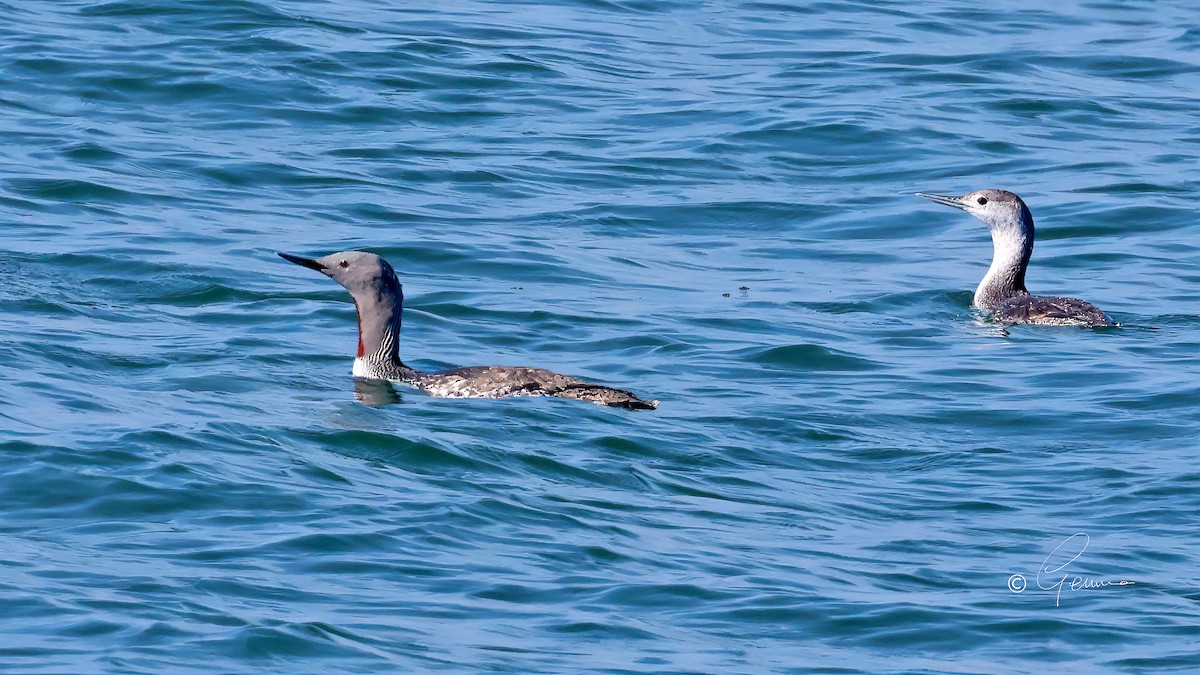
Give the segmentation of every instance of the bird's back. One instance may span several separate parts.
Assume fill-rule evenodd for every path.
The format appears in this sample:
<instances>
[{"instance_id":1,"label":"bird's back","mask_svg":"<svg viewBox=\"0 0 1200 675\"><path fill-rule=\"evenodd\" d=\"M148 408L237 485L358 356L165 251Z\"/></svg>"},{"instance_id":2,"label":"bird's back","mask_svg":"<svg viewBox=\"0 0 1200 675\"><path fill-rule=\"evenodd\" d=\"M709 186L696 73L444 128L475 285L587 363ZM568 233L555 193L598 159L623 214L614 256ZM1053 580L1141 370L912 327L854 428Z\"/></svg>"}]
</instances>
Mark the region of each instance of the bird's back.
<instances>
[{"instance_id":1,"label":"bird's back","mask_svg":"<svg viewBox=\"0 0 1200 675\"><path fill-rule=\"evenodd\" d=\"M421 373L412 382L433 396L458 398L464 397L504 398L514 396L550 396L590 401L598 404L633 409L656 409L658 401L645 401L628 391L581 381L571 377L540 368L513 366L472 366L441 371Z\"/></svg>"},{"instance_id":2,"label":"bird's back","mask_svg":"<svg viewBox=\"0 0 1200 675\"><path fill-rule=\"evenodd\" d=\"M475 397L498 398L525 395L542 395L546 391L556 390L577 380L540 368L513 366L472 366L440 371L421 373L416 383L433 395L447 397Z\"/></svg>"},{"instance_id":3,"label":"bird's back","mask_svg":"<svg viewBox=\"0 0 1200 675\"><path fill-rule=\"evenodd\" d=\"M1007 299L999 305L996 311L996 316L1001 322L1012 324L1026 323L1086 327L1101 327L1113 324L1101 310L1091 303L1074 298L1023 295Z\"/></svg>"}]
</instances>

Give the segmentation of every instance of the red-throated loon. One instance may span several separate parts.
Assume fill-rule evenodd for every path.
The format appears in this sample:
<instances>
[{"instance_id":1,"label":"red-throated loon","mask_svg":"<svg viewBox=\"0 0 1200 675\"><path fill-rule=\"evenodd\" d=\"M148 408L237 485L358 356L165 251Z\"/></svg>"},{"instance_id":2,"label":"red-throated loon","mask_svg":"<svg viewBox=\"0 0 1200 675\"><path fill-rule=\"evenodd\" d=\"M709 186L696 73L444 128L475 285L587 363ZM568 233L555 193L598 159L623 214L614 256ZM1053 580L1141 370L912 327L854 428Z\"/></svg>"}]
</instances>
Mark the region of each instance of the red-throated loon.
<instances>
[{"instance_id":1,"label":"red-throated loon","mask_svg":"<svg viewBox=\"0 0 1200 675\"><path fill-rule=\"evenodd\" d=\"M994 255L991 266L975 292L973 304L979 308L991 311L999 321L1008 324L1028 323L1088 327L1099 327L1113 325L1108 317L1094 305L1080 299L1031 295L1025 287L1025 275L1034 243L1034 221L1028 208L1018 195L1004 190L984 189L961 196L949 196L920 193L916 195L934 202L961 209L982 221L988 226L993 241Z\"/></svg>"},{"instance_id":2,"label":"red-throated loon","mask_svg":"<svg viewBox=\"0 0 1200 675\"><path fill-rule=\"evenodd\" d=\"M646 401L627 391L589 383L543 369L527 367L495 366L466 367L434 372L422 372L406 366L399 358L399 339L403 298L402 287L391 265L381 257L367 252L341 252L313 259L282 253L277 254L286 260L325 274L348 290L356 305L359 328L359 342L352 375L363 378L398 381L423 390L434 396L498 398L514 396L552 396L590 401L598 404L633 409L656 409L658 401Z\"/></svg>"}]
</instances>

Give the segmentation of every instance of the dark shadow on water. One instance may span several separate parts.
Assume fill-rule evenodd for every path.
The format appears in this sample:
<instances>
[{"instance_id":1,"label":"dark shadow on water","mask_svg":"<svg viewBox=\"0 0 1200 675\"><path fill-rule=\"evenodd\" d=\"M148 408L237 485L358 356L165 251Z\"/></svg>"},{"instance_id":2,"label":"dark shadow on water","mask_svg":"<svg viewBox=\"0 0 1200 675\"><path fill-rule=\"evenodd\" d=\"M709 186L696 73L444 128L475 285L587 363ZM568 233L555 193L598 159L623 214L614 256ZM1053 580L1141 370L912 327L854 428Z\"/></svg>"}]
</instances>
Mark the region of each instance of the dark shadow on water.
<instances>
[{"instance_id":1,"label":"dark shadow on water","mask_svg":"<svg viewBox=\"0 0 1200 675\"><path fill-rule=\"evenodd\" d=\"M354 379L354 393L357 400L366 405L374 407L382 407L387 405L403 403L403 398L389 381L358 378Z\"/></svg>"}]
</instances>

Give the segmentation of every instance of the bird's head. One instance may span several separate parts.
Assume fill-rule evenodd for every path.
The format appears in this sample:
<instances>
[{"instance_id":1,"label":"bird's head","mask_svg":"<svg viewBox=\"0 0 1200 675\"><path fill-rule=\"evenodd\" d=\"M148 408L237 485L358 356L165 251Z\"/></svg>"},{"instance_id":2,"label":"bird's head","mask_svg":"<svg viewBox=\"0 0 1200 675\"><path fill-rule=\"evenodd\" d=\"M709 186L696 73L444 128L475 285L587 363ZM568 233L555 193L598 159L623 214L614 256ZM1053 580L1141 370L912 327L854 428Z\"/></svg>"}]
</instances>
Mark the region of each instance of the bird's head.
<instances>
[{"instance_id":1,"label":"bird's head","mask_svg":"<svg viewBox=\"0 0 1200 675\"><path fill-rule=\"evenodd\" d=\"M1011 230L1032 236L1033 220L1027 207L1018 195L1008 191L996 189L983 189L960 196L951 196L922 193L916 193L921 197L937 203L963 210L985 223L993 232Z\"/></svg>"},{"instance_id":2,"label":"bird's head","mask_svg":"<svg viewBox=\"0 0 1200 675\"><path fill-rule=\"evenodd\" d=\"M398 289L399 284L394 271L390 264L380 256L368 252L344 251L314 259L278 252L279 256L293 263L321 272L347 289L356 300L364 296L379 296L382 291Z\"/></svg>"}]
</instances>

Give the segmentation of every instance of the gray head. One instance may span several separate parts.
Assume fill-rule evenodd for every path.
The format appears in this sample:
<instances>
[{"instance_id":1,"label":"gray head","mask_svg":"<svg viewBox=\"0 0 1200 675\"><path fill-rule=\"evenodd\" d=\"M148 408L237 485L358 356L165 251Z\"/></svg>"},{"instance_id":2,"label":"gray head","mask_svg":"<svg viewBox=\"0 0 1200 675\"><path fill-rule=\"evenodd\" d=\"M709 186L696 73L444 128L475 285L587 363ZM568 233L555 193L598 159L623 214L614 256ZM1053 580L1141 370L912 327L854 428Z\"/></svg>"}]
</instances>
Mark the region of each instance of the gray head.
<instances>
[{"instance_id":1,"label":"gray head","mask_svg":"<svg viewBox=\"0 0 1200 675\"><path fill-rule=\"evenodd\" d=\"M934 202L963 210L984 222L995 235L998 230L1007 234L1018 234L1033 240L1033 219L1027 207L1018 195L1008 191L996 189L983 189L961 196L950 196L921 193L916 195Z\"/></svg>"},{"instance_id":2,"label":"gray head","mask_svg":"<svg viewBox=\"0 0 1200 675\"><path fill-rule=\"evenodd\" d=\"M403 297L402 288L391 265L378 255L366 252L346 251L314 259L282 253L277 254L288 261L321 272L340 284L350 292L358 312L359 340L357 356L369 359L376 363L392 363L402 366L398 353Z\"/></svg>"},{"instance_id":3,"label":"gray head","mask_svg":"<svg viewBox=\"0 0 1200 675\"><path fill-rule=\"evenodd\" d=\"M379 256L368 252L344 251L313 259L278 252L279 256L293 263L321 272L341 285L349 291L356 301L380 296L390 292L400 294L400 285L393 269L389 263Z\"/></svg>"}]
</instances>

